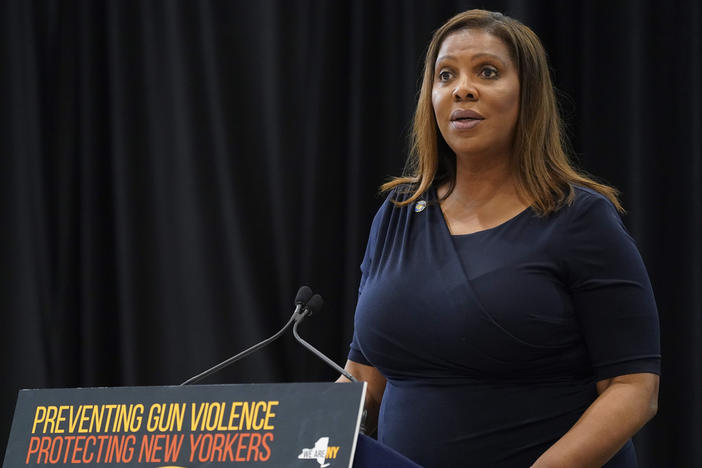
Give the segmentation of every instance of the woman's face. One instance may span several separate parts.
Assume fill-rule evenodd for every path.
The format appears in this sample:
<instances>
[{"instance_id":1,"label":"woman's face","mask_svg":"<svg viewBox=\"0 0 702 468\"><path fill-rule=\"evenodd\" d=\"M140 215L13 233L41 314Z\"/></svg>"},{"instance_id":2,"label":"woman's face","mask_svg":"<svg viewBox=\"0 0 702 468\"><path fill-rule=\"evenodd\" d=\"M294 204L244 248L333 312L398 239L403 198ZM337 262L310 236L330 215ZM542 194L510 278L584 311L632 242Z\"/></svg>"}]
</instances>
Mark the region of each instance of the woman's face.
<instances>
[{"instance_id":1,"label":"woman's face","mask_svg":"<svg viewBox=\"0 0 702 468\"><path fill-rule=\"evenodd\" d=\"M516 68L511 58L506 44L499 38L483 30L466 29L453 32L445 38L440 48L435 65L432 95L432 104L439 129L448 145L458 157L466 155L510 156L519 111L520 85Z\"/></svg>"}]
</instances>

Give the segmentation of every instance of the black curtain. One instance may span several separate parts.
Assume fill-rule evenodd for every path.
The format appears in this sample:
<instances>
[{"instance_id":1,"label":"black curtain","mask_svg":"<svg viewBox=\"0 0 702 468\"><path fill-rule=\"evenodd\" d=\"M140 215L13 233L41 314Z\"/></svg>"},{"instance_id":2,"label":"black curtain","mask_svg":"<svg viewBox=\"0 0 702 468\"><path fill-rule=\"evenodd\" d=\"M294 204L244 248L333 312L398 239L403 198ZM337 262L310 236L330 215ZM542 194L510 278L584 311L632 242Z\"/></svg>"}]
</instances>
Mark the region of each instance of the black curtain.
<instances>
[{"instance_id":1,"label":"black curtain","mask_svg":"<svg viewBox=\"0 0 702 468\"><path fill-rule=\"evenodd\" d=\"M642 467L702 467L702 187L701 8L696 0L666 3L647 1L304 1L52 1L0 0L0 343L1 347L0 446L6 441L19 388L175 384L275 332L288 319L298 285L308 284L325 297L325 311L301 326L302 335L342 364L350 341L360 262L372 216L380 201L377 185L402 170L424 49L433 30L454 13L473 6L504 11L533 27L547 48L576 157L582 167L620 188L629 213L625 218L648 267L660 311L664 360L659 415L636 437ZM209 379L209 383L330 380L336 375L289 338Z\"/></svg>"}]
</instances>

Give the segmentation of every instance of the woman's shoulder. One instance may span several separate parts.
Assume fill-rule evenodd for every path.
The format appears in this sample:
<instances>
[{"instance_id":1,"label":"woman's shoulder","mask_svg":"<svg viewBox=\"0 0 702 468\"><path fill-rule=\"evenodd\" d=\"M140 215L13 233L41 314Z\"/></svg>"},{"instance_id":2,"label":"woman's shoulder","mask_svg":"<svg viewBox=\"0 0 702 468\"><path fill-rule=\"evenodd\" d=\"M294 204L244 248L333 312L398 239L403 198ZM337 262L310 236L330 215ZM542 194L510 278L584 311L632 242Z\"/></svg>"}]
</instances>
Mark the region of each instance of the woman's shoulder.
<instances>
[{"instance_id":1,"label":"woman's shoulder","mask_svg":"<svg viewBox=\"0 0 702 468\"><path fill-rule=\"evenodd\" d=\"M371 227L371 234L376 234L380 231L387 231L405 223L403 222L415 212L423 210L425 206L433 200L432 190L428 190L410 203L404 203L414 196L416 188L408 185L400 185L392 189L386 193L385 198L375 214Z\"/></svg>"},{"instance_id":2,"label":"woman's shoulder","mask_svg":"<svg viewBox=\"0 0 702 468\"><path fill-rule=\"evenodd\" d=\"M619 236L623 234L628 237L627 231L614 204L604 195L588 187L573 185L571 198L562 205L559 209L544 217L542 223L553 228L552 233L558 240L557 245L564 250L569 250L576 246L598 242L614 234Z\"/></svg>"},{"instance_id":3,"label":"woman's shoulder","mask_svg":"<svg viewBox=\"0 0 702 468\"><path fill-rule=\"evenodd\" d=\"M575 196L575 200L577 200L581 203L587 201L591 202L597 200L605 201L611 205L614 206L611 202L606 196L599 192L591 188L585 186L579 185L573 185L572 187L574 191Z\"/></svg>"},{"instance_id":4,"label":"woman's shoulder","mask_svg":"<svg viewBox=\"0 0 702 468\"><path fill-rule=\"evenodd\" d=\"M575 242L590 239L594 242L600 242L613 236L622 236L629 238L630 236L614 204L604 195L588 187L578 186L573 186L574 194L573 200L564 210L563 225L570 241Z\"/></svg>"},{"instance_id":5,"label":"woman's shoulder","mask_svg":"<svg viewBox=\"0 0 702 468\"><path fill-rule=\"evenodd\" d=\"M416 186L411 184L402 184L393 188L386 193L384 201L378 211L378 213L386 213L390 211L403 211L412 208L418 203L430 203L436 198L435 191L432 187L420 195L410 203L404 203L414 197L417 190Z\"/></svg>"},{"instance_id":6,"label":"woman's shoulder","mask_svg":"<svg viewBox=\"0 0 702 468\"><path fill-rule=\"evenodd\" d=\"M391 189L388 193L387 198L388 200L400 203L406 201L414 196L418 189L417 184L408 183L404 183L397 186ZM423 193L421 193L417 201L421 199L426 200L430 193L434 189L431 186L428 190Z\"/></svg>"},{"instance_id":7,"label":"woman's shoulder","mask_svg":"<svg viewBox=\"0 0 702 468\"><path fill-rule=\"evenodd\" d=\"M567 213L567 217L571 219L587 215L613 217L619 220L619 215L615 206L606 196L599 192L588 187L577 185L572 185L573 195L571 202L566 204L562 209Z\"/></svg>"}]
</instances>

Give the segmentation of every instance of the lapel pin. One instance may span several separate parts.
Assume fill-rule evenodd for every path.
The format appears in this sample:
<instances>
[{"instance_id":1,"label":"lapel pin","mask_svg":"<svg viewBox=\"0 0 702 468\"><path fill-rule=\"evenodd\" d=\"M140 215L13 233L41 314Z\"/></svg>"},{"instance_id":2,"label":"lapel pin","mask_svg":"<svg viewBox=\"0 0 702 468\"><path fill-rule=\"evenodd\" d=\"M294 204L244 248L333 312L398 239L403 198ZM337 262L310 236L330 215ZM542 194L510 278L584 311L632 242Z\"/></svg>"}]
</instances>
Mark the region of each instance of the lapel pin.
<instances>
[{"instance_id":1,"label":"lapel pin","mask_svg":"<svg viewBox=\"0 0 702 468\"><path fill-rule=\"evenodd\" d=\"M421 200L417 202L416 203L414 209L415 212L418 213L422 212L426 207L426 202L425 200Z\"/></svg>"}]
</instances>

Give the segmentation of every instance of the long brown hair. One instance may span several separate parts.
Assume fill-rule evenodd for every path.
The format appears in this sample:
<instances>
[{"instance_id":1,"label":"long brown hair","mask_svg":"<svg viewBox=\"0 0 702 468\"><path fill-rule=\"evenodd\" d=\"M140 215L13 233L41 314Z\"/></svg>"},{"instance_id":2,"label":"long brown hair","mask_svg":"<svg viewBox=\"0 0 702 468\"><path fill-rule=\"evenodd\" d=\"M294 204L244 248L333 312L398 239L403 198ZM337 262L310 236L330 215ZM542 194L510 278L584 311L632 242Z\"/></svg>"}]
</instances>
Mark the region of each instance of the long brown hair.
<instances>
[{"instance_id":1,"label":"long brown hair","mask_svg":"<svg viewBox=\"0 0 702 468\"><path fill-rule=\"evenodd\" d=\"M607 197L619 211L623 211L616 189L596 181L586 174L574 168L566 152L567 144L544 49L539 39L531 29L518 21L500 13L474 9L456 15L435 31L426 53L422 83L413 122L410 152L403 176L394 178L380 187L383 192L399 186L411 195L403 201L394 202L399 205L406 205L416 200L434 183L448 183L447 197L456 186L455 157L438 130L431 99L435 64L438 52L445 38L451 33L465 29L481 29L499 38L507 45L517 69L520 85L520 104L514 144L513 164L518 191L532 201L532 208L541 215L551 213L574 199L573 185L586 186Z\"/></svg>"}]
</instances>

